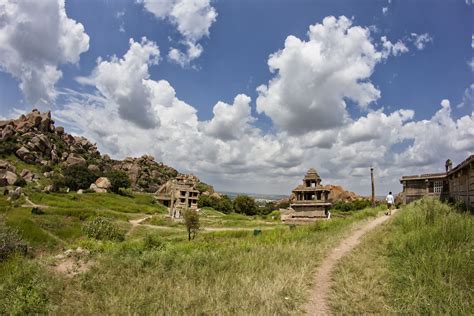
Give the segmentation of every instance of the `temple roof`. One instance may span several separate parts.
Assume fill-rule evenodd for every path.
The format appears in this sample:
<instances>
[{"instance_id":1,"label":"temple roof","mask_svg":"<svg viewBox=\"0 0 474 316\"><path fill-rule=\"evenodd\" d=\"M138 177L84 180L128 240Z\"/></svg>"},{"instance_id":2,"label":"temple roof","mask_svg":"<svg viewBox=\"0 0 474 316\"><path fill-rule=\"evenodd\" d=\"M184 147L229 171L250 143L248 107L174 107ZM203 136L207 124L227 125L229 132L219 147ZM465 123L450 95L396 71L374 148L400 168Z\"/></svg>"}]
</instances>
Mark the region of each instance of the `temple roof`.
<instances>
[{"instance_id":1,"label":"temple roof","mask_svg":"<svg viewBox=\"0 0 474 316\"><path fill-rule=\"evenodd\" d=\"M323 186L319 185L315 187L307 187L304 185L300 185L298 186L291 191L294 192L313 192L320 191L329 192L330 190Z\"/></svg>"},{"instance_id":2,"label":"temple roof","mask_svg":"<svg viewBox=\"0 0 474 316\"><path fill-rule=\"evenodd\" d=\"M319 175L316 170L317 169L311 168L307 171L307 172L305 176L304 180L312 180L321 179Z\"/></svg>"}]
</instances>

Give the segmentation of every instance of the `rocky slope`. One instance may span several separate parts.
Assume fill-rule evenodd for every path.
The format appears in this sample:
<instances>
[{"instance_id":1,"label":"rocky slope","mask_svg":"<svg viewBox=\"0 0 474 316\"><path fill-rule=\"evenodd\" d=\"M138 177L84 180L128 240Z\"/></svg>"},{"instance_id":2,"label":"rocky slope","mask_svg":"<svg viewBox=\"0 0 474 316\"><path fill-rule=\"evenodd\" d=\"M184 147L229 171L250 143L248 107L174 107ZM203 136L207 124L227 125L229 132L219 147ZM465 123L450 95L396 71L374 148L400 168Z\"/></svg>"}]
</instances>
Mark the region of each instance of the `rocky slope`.
<instances>
[{"instance_id":1,"label":"rocky slope","mask_svg":"<svg viewBox=\"0 0 474 316\"><path fill-rule=\"evenodd\" d=\"M175 177L178 173L174 168L167 166L160 162L156 162L152 156L145 155L138 158L129 157L123 160L113 160L107 155L101 155L96 146L83 137L79 136L73 136L65 132L63 127L56 126L50 112L42 113L34 108L30 113L21 116L17 119L4 121L0 121L0 157L14 155L27 164L45 166L60 170L76 164L84 165L93 171L104 172L112 170L124 171L129 177L133 189L141 191L154 192L168 180ZM16 180L16 170L12 170L12 166L3 161L0 167L0 183L13 184ZM35 175L28 174L27 177L34 177Z\"/></svg>"}]
</instances>

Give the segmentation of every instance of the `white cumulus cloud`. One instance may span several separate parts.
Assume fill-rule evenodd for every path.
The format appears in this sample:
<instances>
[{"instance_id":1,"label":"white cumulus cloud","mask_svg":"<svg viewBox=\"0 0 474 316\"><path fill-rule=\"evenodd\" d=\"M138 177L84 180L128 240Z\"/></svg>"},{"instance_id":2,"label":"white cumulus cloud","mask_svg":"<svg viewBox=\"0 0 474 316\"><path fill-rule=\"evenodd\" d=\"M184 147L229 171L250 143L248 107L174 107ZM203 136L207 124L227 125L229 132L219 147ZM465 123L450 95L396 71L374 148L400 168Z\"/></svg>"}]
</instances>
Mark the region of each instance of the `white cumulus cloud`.
<instances>
[{"instance_id":1,"label":"white cumulus cloud","mask_svg":"<svg viewBox=\"0 0 474 316\"><path fill-rule=\"evenodd\" d=\"M155 15L157 18L170 21L176 28L183 38L182 42L186 48L184 52L176 48L171 48L168 58L177 63L184 66L200 56L203 50L198 41L205 37L209 37L209 30L211 26L217 19L217 13L214 7L212 7L209 0L139 0L138 2L143 4L145 9Z\"/></svg>"},{"instance_id":2,"label":"white cumulus cloud","mask_svg":"<svg viewBox=\"0 0 474 316\"><path fill-rule=\"evenodd\" d=\"M158 63L160 52L156 44L144 38L139 43L130 38L130 48L124 56L120 58L113 56L109 61L98 59L98 63L91 76L87 78L78 78L79 82L95 85L100 92L110 100L113 100L118 106L118 112L121 117L134 123L143 128L150 128L159 124L159 118L155 116L152 110L151 98L152 90L147 84L147 80L149 77L149 67Z\"/></svg>"},{"instance_id":3,"label":"white cumulus cloud","mask_svg":"<svg viewBox=\"0 0 474 316\"><path fill-rule=\"evenodd\" d=\"M65 10L64 0L21 1L9 0L0 0L0 69L9 73L20 81L20 88L30 104L46 104L55 99L56 94L55 85L62 76L62 71L58 68L61 64L70 63L78 63L81 54L89 49L89 37L85 32L83 25L68 17Z\"/></svg>"},{"instance_id":4,"label":"white cumulus cloud","mask_svg":"<svg viewBox=\"0 0 474 316\"><path fill-rule=\"evenodd\" d=\"M347 120L346 100L351 100L362 108L366 108L372 102L380 98L380 92L369 80L375 66L383 57L382 53L378 51L371 41L369 29L358 26L352 26L352 21L343 16L339 18L326 17L321 24L317 24L310 26L308 34L309 40L305 41L293 36L288 36L283 49L271 55L268 61L269 69L276 74L267 85L263 85L258 88L257 111L270 117L279 128L292 134L303 134L310 131L329 129L342 124Z\"/></svg>"},{"instance_id":5,"label":"white cumulus cloud","mask_svg":"<svg viewBox=\"0 0 474 316\"><path fill-rule=\"evenodd\" d=\"M284 48L269 57L270 68L275 74L268 84L260 88L256 109L270 116L277 126L266 131L256 126L257 118L252 115L251 98L243 94L237 95L232 102L217 101L213 108L213 117L207 120L199 120L197 108L179 99L178 94L167 80L153 80L148 68L158 62L159 52L157 45L145 39L138 42L130 40L130 49L123 56L99 61L91 76L79 80L97 87L96 93L90 94L73 91L63 91L67 103L63 110L53 112L57 121L98 143L100 150L117 158L133 155L150 154L181 171L194 173L220 190L289 193L309 167L315 167L323 178L323 184L339 184L363 194L370 191L369 166L375 166L378 192L400 190L399 179L401 175L442 170L442 163L450 157L456 164L474 151L474 113L457 119L452 117L450 101L443 100L440 108L430 119L415 120L415 110L403 109L390 112L383 109L375 111L369 109L357 118L350 117L343 103L348 98L365 109L370 102L377 99L380 93L369 81L376 64L385 59L383 42L375 46L367 28L352 26L349 19L331 17L310 28L308 42L290 36L286 39ZM288 118L278 116L277 109L293 115ZM323 122L332 118L331 124ZM390 56L395 55L390 47Z\"/></svg>"}]
</instances>

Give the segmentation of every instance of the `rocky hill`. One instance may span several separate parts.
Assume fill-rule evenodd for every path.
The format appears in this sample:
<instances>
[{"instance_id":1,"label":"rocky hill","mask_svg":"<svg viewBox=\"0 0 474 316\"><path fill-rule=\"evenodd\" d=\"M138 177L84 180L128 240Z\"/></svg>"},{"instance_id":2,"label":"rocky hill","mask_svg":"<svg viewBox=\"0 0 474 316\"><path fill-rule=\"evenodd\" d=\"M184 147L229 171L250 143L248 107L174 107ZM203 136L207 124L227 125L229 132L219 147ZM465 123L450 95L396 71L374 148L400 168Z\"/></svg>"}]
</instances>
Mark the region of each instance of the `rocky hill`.
<instances>
[{"instance_id":1,"label":"rocky hill","mask_svg":"<svg viewBox=\"0 0 474 316\"><path fill-rule=\"evenodd\" d=\"M50 112L42 113L34 108L30 113L13 120L0 121L0 157L15 156L26 164L41 166L45 166L44 170L62 170L73 165L83 165L96 172L103 173L113 170L123 171L128 175L131 183L132 189L140 191L154 192L168 180L175 177L179 173L174 168L167 166L160 162L156 162L152 156L147 155L137 158L129 157L123 160L115 160L106 155L101 155L96 146L82 136L73 136L65 132L64 127L56 126ZM8 174L10 183L14 179L13 174L17 173L4 161L5 168L0 167L0 178L6 179ZM44 176L49 176L46 172Z\"/></svg>"}]
</instances>

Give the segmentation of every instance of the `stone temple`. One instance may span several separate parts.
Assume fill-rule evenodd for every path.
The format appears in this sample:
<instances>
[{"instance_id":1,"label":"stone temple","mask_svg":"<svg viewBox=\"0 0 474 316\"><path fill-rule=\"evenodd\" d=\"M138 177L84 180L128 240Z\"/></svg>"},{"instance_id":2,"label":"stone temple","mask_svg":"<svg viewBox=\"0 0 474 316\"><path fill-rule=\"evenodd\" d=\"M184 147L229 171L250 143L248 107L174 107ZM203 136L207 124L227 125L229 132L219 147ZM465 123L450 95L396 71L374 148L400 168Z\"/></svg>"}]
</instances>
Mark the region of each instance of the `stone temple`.
<instances>
[{"instance_id":1,"label":"stone temple","mask_svg":"<svg viewBox=\"0 0 474 316\"><path fill-rule=\"evenodd\" d=\"M303 179L303 183L292 190L292 197L290 201L290 213L286 219L286 221L297 222L313 221L319 218L326 218L328 209L332 205L329 201L329 196L330 190L321 185L321 179L317 172L314 168L310 168Z\"/></svg>"},{"instance_id":2,"label":"stone temple","mask_svg":"<svg viewBox=\"0 0 474 316\"><path fill-rule=\"evenodd\" d=\"M197 203L199 196L199 192L196 188L196 186L199 181L194 175L186 175L180 174L174 179L170 180L160 187L155 194L156 201L169 208L169 215L173 218L179 218L183 210L187 208L195 210L198 208Z\"/></svg>"}]
</instances>

